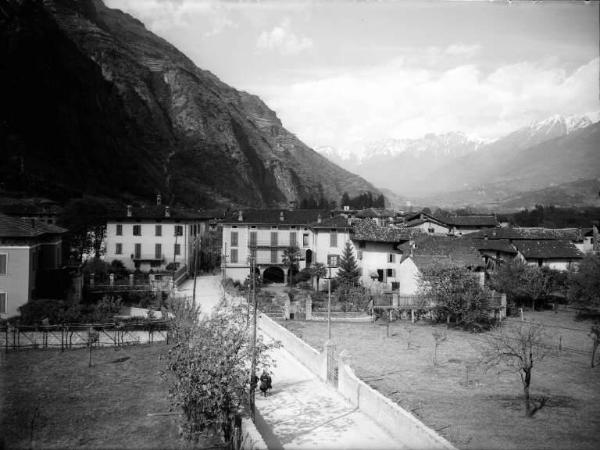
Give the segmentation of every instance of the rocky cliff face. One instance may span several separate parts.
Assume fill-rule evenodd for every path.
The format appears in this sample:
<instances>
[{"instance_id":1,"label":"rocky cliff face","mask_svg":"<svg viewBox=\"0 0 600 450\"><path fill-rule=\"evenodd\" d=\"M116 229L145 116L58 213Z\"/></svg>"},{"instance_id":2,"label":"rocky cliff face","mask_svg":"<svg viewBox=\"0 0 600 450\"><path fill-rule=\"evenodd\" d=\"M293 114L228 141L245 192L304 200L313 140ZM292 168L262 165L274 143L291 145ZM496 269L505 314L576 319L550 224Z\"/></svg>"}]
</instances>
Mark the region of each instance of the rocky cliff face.
<instances>
[{"instance_id":1,"label":"rocky cliff face","mask_svg":"<svg viewBox=\"0 0 600 450\"><path fill-rule=\"evenodd\" d=\"M197 67L172 45L148 31L141 22L120 11L107 8L100 0L19 0L0 6L0 85L2 100L0 107L0 141L6 162L0 170L6 189L27 189L46 194L64 191L74 195L81 192L125 198L150 197L159 190L173 201L191 206L209 206L215 203L255 206L281 205L306 198L323 196L337 201L345 190L352 195L365 190L376 192L375 188L361 178L342 169L310 149L284 128L275 114L257 97L231 88L212 74Z\"/></svg>"}]
</instances>

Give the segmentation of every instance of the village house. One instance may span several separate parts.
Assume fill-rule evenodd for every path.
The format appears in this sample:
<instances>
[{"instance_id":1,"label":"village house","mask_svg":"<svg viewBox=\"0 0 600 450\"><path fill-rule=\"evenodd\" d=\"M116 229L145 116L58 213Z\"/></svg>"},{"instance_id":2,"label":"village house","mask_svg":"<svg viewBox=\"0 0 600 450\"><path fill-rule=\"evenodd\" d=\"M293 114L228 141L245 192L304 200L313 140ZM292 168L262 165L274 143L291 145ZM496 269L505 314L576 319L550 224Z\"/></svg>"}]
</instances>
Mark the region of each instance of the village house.
<instances>
[{"instance_id":1,"label":"village house","mask_svg":"<svg viewBox=\"0 0 600 450\"><path fill-rule=\"evenodd\" d=\"M385 290L398 290L400 285L399 269L402 253L396 249L398 245L409 241L415 233L407 229L379 226L373 220L365 219L355 224L351 237L356 253L358 264L361 269L361 276L360 280L363 285L369 287L375 282L382 284Z\"/></svg>"},{"instance_id":2,"label":"village house","mask_svg":"<svg viewBox=\"0 0 600 450\"><path fill-rule=\"evenodd\" d=\"M19 314L19 307L33 299L46 296L48 292L53 292L59 283L59 279L52 274L61 267L63 262L62 243L62 237L67 230L52 224L48 224L31 219L22 219L0 214L0 318L5 319Z\"/></svg>"},{"instance_id":3,"label":"village house","mask_svg":"<svg viewBox=\"0 0 600 450\"><path fill-rule=\"evenodd\" d=\"M157 205L142 207L133 207L129 205L124 209L112 212L107 222L106 233L106 251L104 259L110 263L116 260L122 262L125 267L130 270L139 270L143 272L167 270L168 264L170 270L184 266L188 267L192 264L194 255L194 245L198 249L201 244L199 237L203 234L212 218L196 212L189 212L161 205L158 197Z\"/></svg>"},{"instance_id":4,"label":"village house","mask_svg":"<svg viewBox=\"0 0 600 450\"><path fill-rule=\"evenodd\" d=\"M407 216L405 226L411 228L418 228L430 234L442 234L463 235L479 231L479 230L499 227L499 223L495 215L479 215L457 216L434 216L427 213L422 212Z\"/></svg>"},{"instance_id":5,"label":"village house","mask_svg":"<svg viewBox=\"0 0 600 450\"><path fill-rule=\"evenodd\" d=\"M398 274L400 296L413 296L418 294L420 285L419 281L422 274L427 270L433 267L462 267L471 270L483 286L485 271L485 262L471 239L449 236L417 235L414 239L399 245L398 249L401 254L400 267Z\"/></svg>"},{"instance_id":6,"label":"village house","mask_svg":"<svg viewBox=\"0 0 600 450\"><path fill-rule=\"evenodd\" d=\"M56 202L48 199L40 198L33 199L16 200L12 203L4 205L0 208L0 213L10 216L25 219L34 220L39 223L43 223L51 225L56 224L59 216L62 211L62 207Z\"/></svg>"},{"instance_id":7,"label":"village house","mask_svg":"<svg viewBox=\"0 0 600 450\"><path fill-rule=\"evenodd\" d=\"M327 265L329 256L337 256L338 260L349 237L348 220L340 215L332 219L329 212L324 210L283 209L241 210L223 222L223 250L222 267L225 276L238 281L244 281L250 273L251 255L255 257L255 270L265 282L287 283L289 277L288 268L283 259L284 250L291 246L296 246L300 249L299 271L317 262ZM335 277L336 270L331 274Z\"/></svg>"},{"instance_id":8,"label":"village house","mask_svg":"<svg viewBox=\"0 0 600 450\"><path fill-rule=\"evenodd\" d=\"M576 228L560 229L554 229L531 227L510 227L490 230L484 230L469 235L477 245L489 264L488 269L493 270L501 260L507 261L513 258L517 258L532 265L543 266L562 271L567 270L584 256L579 247L585 240L582 231Z\"/></svg>"},{"instance_id":9,"label":"village house","mask_svg":"<svg viewBox=\"0 0 600 450\"><path fill-rule=\"evenodd\" d=\"M523 261L530 265L535 265L561 271L566 271L570 269L574 263L578 262L583 258L583 254L571 241L555 239L556 240L518 240L514 241L514 245L518 253L517 257Z\"/></svg>"}]
</instances>

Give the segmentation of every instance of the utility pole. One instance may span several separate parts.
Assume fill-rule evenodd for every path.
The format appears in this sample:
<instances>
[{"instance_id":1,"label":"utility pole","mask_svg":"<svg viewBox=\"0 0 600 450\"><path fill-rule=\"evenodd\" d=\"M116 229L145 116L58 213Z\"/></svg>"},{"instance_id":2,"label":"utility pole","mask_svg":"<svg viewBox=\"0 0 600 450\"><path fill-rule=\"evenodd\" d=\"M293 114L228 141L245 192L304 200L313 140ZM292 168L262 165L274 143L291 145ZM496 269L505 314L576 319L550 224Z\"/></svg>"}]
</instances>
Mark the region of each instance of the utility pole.
<instances>
[{"instance_id":1,"label":"utility pole","mask_svg":"<svg viewBox=\"0 0 600 450\"><path fill-rule=\"evenodd\" d=\"M256 353L257 331L257 302L256 293L255 274L256 254L251 253L250 257L252 288L252 299L254 312L253 319L252 355L250 379L251 387L256 370ZM251 389L250 396L250 400L252 420L254 421L255 417L255 389Z\"/></svg>"},{"instance_id":2,"label":"utility pole","mask_svg":"<svg viewBox=\"0 0 600 450\"><path fill-rule=\"evenodd\" d=\"M329 269L328 286L328 317L327 315L328 325L327 327L328 331L328 340L331 340L331 265L327 268Z\"/></svg>"},{"instance_id":3,"label":"utility pole","mask_svg":"<svg viewBox=\"0 0 600 450\"><path fill-rule=\"evenodd\" d=\"M196 236L194 240L194 264L193 277L194 275L192 303L194 310L196 306L196 285L197 279L196 281L197 276L198 256L199 250L198 248L200 244L201 246L201 238L197 236Z\"/></svg>"}]
</instances>

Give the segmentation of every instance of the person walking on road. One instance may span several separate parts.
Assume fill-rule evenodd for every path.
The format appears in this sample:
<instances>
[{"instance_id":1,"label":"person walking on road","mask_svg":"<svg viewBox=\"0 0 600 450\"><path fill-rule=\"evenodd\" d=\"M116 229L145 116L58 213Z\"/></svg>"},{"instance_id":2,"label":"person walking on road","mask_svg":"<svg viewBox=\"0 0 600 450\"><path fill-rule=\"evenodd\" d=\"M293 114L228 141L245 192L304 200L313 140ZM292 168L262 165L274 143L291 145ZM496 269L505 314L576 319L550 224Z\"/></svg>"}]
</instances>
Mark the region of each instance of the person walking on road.
<instances>
[{"instance_id":1,"label":"person walking on road","mask_svg":"<svg viewBox=\"0 0 600 450\"><path fill-rule=\"evenodd\" d=\"M268 390L272 389L272 379L266 369L264 369L260 377L260 389L263 394L265 398L268 394Z\"/></svg>"}]
</instances>

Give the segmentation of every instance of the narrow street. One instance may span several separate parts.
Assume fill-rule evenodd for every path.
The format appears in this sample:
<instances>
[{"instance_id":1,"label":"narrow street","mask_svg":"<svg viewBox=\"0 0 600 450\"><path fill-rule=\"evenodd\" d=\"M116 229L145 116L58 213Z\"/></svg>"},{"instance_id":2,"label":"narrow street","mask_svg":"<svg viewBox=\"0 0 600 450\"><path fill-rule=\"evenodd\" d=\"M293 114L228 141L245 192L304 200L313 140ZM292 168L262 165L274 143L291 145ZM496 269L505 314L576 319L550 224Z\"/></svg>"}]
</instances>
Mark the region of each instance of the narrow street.
<instances>
[{"instance_id":1,"label":"narrow street","mask_svg":"<svg viewBox=\"0 0 600 450\"><path fill-rule=\"evenodd\" d=\"M205 276L198 276L196 282L196 301L201 307L201 312L204 314L209 314L214 307L218 305L222 298L223 292L221 285L221 275L207 275ZM192 297L194 281L191 277L183 283L177 290L177 295L179 296Z\"/></svg>"},{"instance_id":2,"label":"narrow street","mask_svg":"<svg viewBox=\"0 0 600 450\"><path fill-rule=\"evenodd\" d=\"M272 368L273 388L268 397L262 397L257 390L257 410L256 425L266 442L270 450L281 449L320 449L324 448L337 449L400 449L405 447L394 439L377 424L364 414L354 408L331 387L321 381L284 348L272 350L277 367ZM219 276L202 276L197 279L196 299L201 303L204 314L216 306L223 295ZM193 280L187 280L178 292L190 296L193 288Z\"/></svg>"}]
</instances>

